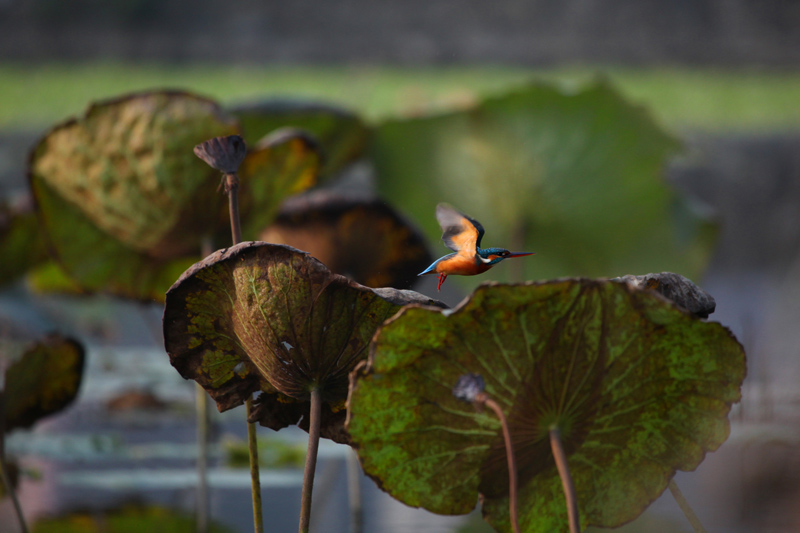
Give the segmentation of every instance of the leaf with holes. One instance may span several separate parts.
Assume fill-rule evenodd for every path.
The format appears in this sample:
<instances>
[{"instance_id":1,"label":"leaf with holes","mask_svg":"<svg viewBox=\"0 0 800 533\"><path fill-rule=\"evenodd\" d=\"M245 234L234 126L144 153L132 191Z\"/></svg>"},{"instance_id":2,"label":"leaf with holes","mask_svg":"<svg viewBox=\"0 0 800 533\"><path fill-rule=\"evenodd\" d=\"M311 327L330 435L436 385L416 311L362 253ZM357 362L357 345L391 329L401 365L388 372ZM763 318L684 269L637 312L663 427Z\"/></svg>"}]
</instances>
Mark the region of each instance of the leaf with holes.
<instances>
[{"instance_id":1,"label":"leaf with holes","mask_svg":"<svg viewBox=\"0 0 800 533\"><path fill-rule=\"evenodd\" d=\"M366 357L366 348L377 327L406 303L431 301L416 293L390 289L372 290L331 272L321 263L304 252L285 246L256 242L246 242L228 249L216 252L186 271L167 293L164 326L165 345L172 364L184 378L193 379L206 389L222 411L239 405L255 391L263 391L253 418L276 430L297 423L309 410L310 390L318 386L323 398L322 435L340 441L348 440L342 429L349 371Z\"/></svg>"},{"instance_id":2,"label":"leaf with holes","mask_svg":"<svg viewBox=\"0 0 800 533\"><path fill-rule=\"evenodd\" d=\"M518 467L520 523L524 531L566 531L567 517L561 484L550 449L547 431L552 423L560 428L574 482L583 526L615 527L636 517L665 489L676 470L694 470L708 451L716 450L729 435L729 407L738 400L746 366L742 347L725 327L700 320L653 292L622 283L602 280L566 279L515 285L484 284L452 312L412 306L404 309L376 334L367 366L352 373L347 427L366 473L391 495L409 505L448 515L471 512L481 492L486 519L499 530L509 530L507 464L499 420L456 399L450 391L464 373L481 374L488 394L502 406L509 421Z\"/></svg>"},{"instance_id":3,"label":"leaf with holes","mask_svg":"<svg viewBox=\"0 0 800 533\"><path fill-rule=\"evenodd\" d=\"M220 211L226 203L216 190L220 175L192 154L192 147L208 138L236 133L238 127L234 118L226 114L212 101L184 92L155 91L130 95L92 105L82 117L70 120L52 129L33 150L29 165L30 182L36 198L40 218L51 248L65 271L85 289L105 291L132 298L161 300L167 288L199 256L201 241L215 231L218 217L208 215Z\"/></svg>"},{"instance_id":4,"label":"leaf with holes","mask_svg":"<svg viewBox=\"0 0 800 533\"><path fill-rule=\"evenodd\" d=\"M331 269L369 287L410 287L417 279L417 274L432 261L424 238L420 232L386 203L376 198L360 195L335 193L324 190L287 200L274 223L261 233L260 240L289 245L308 252Z\"/></svg>"}]
</instances>

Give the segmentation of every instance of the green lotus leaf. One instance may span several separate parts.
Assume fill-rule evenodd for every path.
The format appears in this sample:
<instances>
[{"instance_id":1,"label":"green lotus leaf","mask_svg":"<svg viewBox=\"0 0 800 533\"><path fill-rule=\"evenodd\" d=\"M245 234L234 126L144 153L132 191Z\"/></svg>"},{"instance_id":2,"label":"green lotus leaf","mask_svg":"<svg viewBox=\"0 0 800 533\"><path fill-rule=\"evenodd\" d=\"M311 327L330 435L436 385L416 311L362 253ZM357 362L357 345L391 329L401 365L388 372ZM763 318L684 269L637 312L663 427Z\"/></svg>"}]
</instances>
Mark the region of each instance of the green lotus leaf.
<instances>
[{"instance_id":1,"label":"green lotus leaf","mask_svg":"<svg viewBox=\"0 0 800 533\"><path fill-rule=\"evenodd\" d=\"M336 106L315 102L296 100L276 99L231 108L230 112L240 120L246 139L258 139L279 128L288 127L298 128L309 132L320 141L325 155L325 162L320 174L327 176L334 174L363 155L368 141L369 131L363 121L354 113Z\"/></svg>"},{"instance_id":2,"label":"green lotus leaf","mask_svg":"<svg viewBox=\"0 0 800 533\"><path fill-rule=\"evenodd\" d=\"M668 270L696 278L708 261L716 232L713 224L662 179L667 158L678 150L678 143L658 127L644 109L631 105L606 83L601 82L576 91L567 91L541 83L532 83L506 95L489 98L468 109L435 116L389 120L377 126L372 150L380 194L421 223L431 241L442 234L434 216L436 204L444 200L481 221L488 233L483 245L536 252L536 259L492 271L492 277L501 280L545 279L566 276L615 276L628 272L650 272ZM481 278L458 278L463 285L474 287Z\"/></svg>"},{"instance_id":3,"label":"green lotus leaf","mask_svg":"<svg viewBox=\"0 0 800 533\"><path fill-rule=\"evenodd\" d=\"M310 393L315 387L320 390L323 403L322 436L346 442L342 429L349 373L357 363L366 358L366 348L377 327L405 303L430 300L409 291L377 292L331 272L321 263L307 254L290 247L259 242L246 242L228 249L217 251L185 272L167 293L164 320L165 345L172 364L184 378L196 380L217 402L220 411L240 405L255 391L262 390L254 419L275 430L297 423L302 416L308 414Z\"/></svg>"},{"instance_id":4,"label":"green lotus leaf","mask_svg":"<svg viewBox=\"0 0 800 533\"><path fill-rule=\"evenodd\" d=\"M366 473L394 497L407 504L447 515L471 512L481 493L485 518L500 531L510 530L508 511L508 473L500 423L490 410L481 412L451 395L461 375L475 372L485 379L487 393L503 407L509 422L517 462L520 524L523 531L568 531L566 509L561 483L550 449L548 433L552 423L560 428L576 490L582 526L616 527L636 517L663 492L676 470L694 470L707 452L717 449L729 435L729 407L740 399L740 388L746 372L743 348L725 327L698 319L654 292L607 280L565 279L514 285L484 284L451 312L409 305L377 332L366 369L353 372L346 426Z\"/></svg>"},{"instance_id":5,"label":"green lotus leaf","mask_svg":"<svg viewBox=\"0 0 800 533\"><path fill-rule=\"evenodd\" d=\"M274 223L261 233L260 240L289 245L308 252L331 269L369 287L410 287L418 275L432 260L423 235L386 203L376 198L362 195L344 194L324 190L287 200Z\"/></svg>"},{"instance_id":6,"label":"green lotus leaf","mask_svg":"<svg viewBox=\"0 0 800 533\"><path fill-rule=\"evenodd\" d=\"M263 138L247 154L241 166L238 174L240 182L239 201L243 239L253 241L265 227L273 222L279 211L281 204L287 197L304 191L317 184L321 158L321 154L315 140L306 133L296 129L280 129ZM228 220L227 206L223 217Z\"/></svg>"},{"instance_id":7,"label":"green lotus leaf","mask_svg":"<svg viewBox=\"0 0 800 533\"><path fill-rule=\"evenodd\" d=\"M92 105L82 117L70 120L54 128L34 147L29 164L30 182L36 198L40 217L52 250L67 274L87 290L102 290L133 298L163 299L163 293L180 273L198 258L201 241L216 230L217 217L208 215L222 209L224 198L216 192L219 176L192 153L193 146L209 138L238 132L235 119L223 113L214 102L188 93L160 91L135 94Z\"/></svg>"},{"instance_id":8,"label":"green lotus leaf","mask_svg":"<svg viewBox=\"0 0 800 533\"><path fill-rule=\"evenodd\" d=\"M5 406L5 426L7 430L30 427L39 419L64 409L76 398L82 379L85 354L82 345L73 339L56 335L51 335L25 350L21 357L7 368L5 378L5 389L3 395Z\"/></svg>"},{"instance_id":9,"label":"green lotus leaf","mask_svg":"<svg viewBox=\"0 0 800 533\"><path fill-rule=\"evenodd\" d=\"M4 202L0 203L0 255L3 259L0 263L0 286L14 281L23 275L30 269L46 260L47 256L46 247L32 203L26 199L14 204Z\"/></svg>"}]
</instances>

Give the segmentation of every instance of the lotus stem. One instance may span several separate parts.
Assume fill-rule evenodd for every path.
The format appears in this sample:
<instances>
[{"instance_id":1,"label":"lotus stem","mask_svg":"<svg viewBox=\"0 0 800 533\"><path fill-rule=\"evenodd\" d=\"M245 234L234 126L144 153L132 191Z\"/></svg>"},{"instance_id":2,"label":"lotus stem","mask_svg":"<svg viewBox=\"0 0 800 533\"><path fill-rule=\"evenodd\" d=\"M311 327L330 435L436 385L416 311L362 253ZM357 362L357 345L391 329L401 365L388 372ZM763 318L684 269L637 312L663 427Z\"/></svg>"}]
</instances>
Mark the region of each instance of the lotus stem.
<instances>
[{"instance_id":1,"label":"lotus stem","mask_svg":"<svg viewBox=\"0 0 800 533\"><path fill-rule=\"evenodd\" d=\"M698 518L673 479L671 479L668 486L671 493L696 533L707 533L706 529L703 527Z\"/></svg>"},{"instance_id":2,"label":"lotus stem","mask_svg":"<svg viewBox=\"0 0 800 533\"><path fill-rule=\"evenodd\" d=\"M239 181L236 173L229 173L224 175L225 185L225 190L228 196L229 202L229 210L233 244L239 244L242 240L241 228L239 212L238 193Z\"/></svg>"},{"instance_id":3,"label":"lotus stem","mask_svg":"<svg viewBox=\"0 0 800 533\"><path fill-rule=\"evenodd\" d=\"M255 533L263 533L263 522L262 503L260 485L260 474L258 454L256 428L254 422L248 422L248 446L250 463L251 485ZM229 206L232 240L234 246L241 242L241 227L239 214L238 193L239 182L236 173L226 173L224 177L224 187L229 199ZM253 410L253 400L250 396L246 401L246 415L248 421Z\"/></svg>"},{"instance_id":4,"label":"lotus stem","mask_svg":"<svg viewBox=\"0 0 800 533\"><path fill-rule=\"evenodd\" d=\"M254 529L256 533L263 533L263 522L262 505L260 485L260 476L256 430L255 423L248 423L248 447L250 462L251 486L252 499L254 519ZM246 400L246 410L248 419L253 409L253 401L251 397Z\"/></svg>"},{"instance_id":5,"label":"lotus stem","mask_svg":"<svg viewBox=\"0 0 800 533\"><path fill-rule=\"evenodd\" d=\"M321 392L317 386L311 390L309 424L309 437L304 474L301 502L301 511L299 529L299 533L308 533L310 524L310 518L314 477L316 466L320 436L322 401L321 396Z\"/></svg>"},{"instance_id":6,"label":"lotus stem","mask_svg":"<svg viewBox=\"0 0 800 533\"><path fill-rule=\"evenodd\" d=\"M196 395L196 423L197 427L196 436L198 450L196 463L198 478L198 485L196 497L196 521L197 533L207 533L209 529L209 494L207 469L208 465L209 427L211 422L208 399L208 395L199 383L195 383ZM211 237L207 236L202 240L201 249L202 258L212 254L213 248Z\"/></svg>"},{"instance_id":7,"label":"lotus stem","mask_svg":"<svg viewBox=\"0 0 800 533\"><path fill-rule=\"evenodd\" d=\"M475 400L476 403L485 405L495 413L501 423L505 444L508 465L509 479L509 507L511 524L514 533L519 533L520 531L517 508L517 488L518 484L517 479L517 471L510 430L507 420L500 405L491 398L484 392L478 394Z\"/></svg>"},{"instance_id":8,"label":"lotus stem","mask_svg":"<svg viewBox=\"0 0 800 533\"><path fill-rule=\"evenodd\" d=\"M23 512L9 475L8 465L5 459L5 400L3 394L0 394L0 481L4 485L11 500L20 525L20 529L22 533L28 533L27 525L25 521ZM5 375L5 370L0 364L0 372L3 372L1 377Z\"/></svg>"},{"instance_id":9,"label":"lotus stem","mask_svg":"<svg viewBox=\"0 0 800 533\"><path fill-rule=\"evenodd\" d=\"M562 443L561 438L560 431L557 426L553 425L549 428L550 442L552 451L561 480L565 496L567 508L570 533L580 533L579 514L575 489Z\"/></svg>"},{"instance_id":10,"label":"lotus stem","mask_svg":"<svg viewBox=\"0 0 800 533\"><path fill-rule=\"evenodd\" d=\"M196 382L196 421L197 425L196 436L198 447L196 462L198 481L198 485L196 497L196 527L198 533L207 533L209 524L208 503L208 482L207 478L209 421L208 410L208 398L204 389Z\"/></svg>"}]
</instances>

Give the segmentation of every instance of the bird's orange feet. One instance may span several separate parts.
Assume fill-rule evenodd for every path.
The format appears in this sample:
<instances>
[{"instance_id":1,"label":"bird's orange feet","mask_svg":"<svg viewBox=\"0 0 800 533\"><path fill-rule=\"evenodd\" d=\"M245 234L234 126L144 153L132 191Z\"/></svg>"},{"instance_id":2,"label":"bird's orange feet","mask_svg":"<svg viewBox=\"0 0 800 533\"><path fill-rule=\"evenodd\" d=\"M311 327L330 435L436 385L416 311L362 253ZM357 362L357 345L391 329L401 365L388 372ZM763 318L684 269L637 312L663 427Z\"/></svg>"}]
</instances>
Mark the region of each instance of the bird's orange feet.
<instances>
[{"instance_id":1,"label":"bird's orange feet","mask_svg":"<svg viewBox=\"0 0 800 533\"><path fill-rule=\"evenodd\" d=\"M437 288L437 291L440 291L441 287L447 276L448 275L444 273L440 273L439 276L439 280Z\"/></svg>"}]
</instances>

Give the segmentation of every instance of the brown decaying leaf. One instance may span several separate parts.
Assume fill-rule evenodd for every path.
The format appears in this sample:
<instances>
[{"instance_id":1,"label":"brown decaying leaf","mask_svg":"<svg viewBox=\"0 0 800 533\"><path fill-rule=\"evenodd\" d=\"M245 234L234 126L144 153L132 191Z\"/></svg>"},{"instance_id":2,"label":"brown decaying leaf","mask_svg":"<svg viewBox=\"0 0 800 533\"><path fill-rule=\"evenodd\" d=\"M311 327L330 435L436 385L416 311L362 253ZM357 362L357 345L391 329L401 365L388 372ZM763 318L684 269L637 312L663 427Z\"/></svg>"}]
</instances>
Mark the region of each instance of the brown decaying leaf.
<instances>
[{"instance_id":1,"label":"brown decaying leaf","mask_svg":"<svg viewBox=\"0 0 800 533\"><path fill-rule=\"evenodd\" d=\"M378 326L406 303L431 300L414 292L389 289L375 291L329 271L322 263L305 253L290 247L259 242L246 242L212 254L186 271L167 293L164 320L165 345L172 364L184 378L193 379L206 389L222 411L241 404L254 392L261 391L258 408L251 418L275 430L297 423L308 411L310 390L321 390L323 403L323 436L342 442L347 439L342 429L349 371L366 356L366 348Z\"/></svg>"},{"instance_id":2,"label":"brown decaying leaf","mask_svg":"<svg viewBox=\"0 0 800 533\"><path fill-rule=\"evenodd\" d=\"M334 271L369 287L410 287L417 278L417 274L432 261L425 239L421 232L381 199L366 194L340 193L324 190L292 198L285 203L275 222L260 234L261 240L289 245L308 252Z\"/></svg>"}]
</instances>

